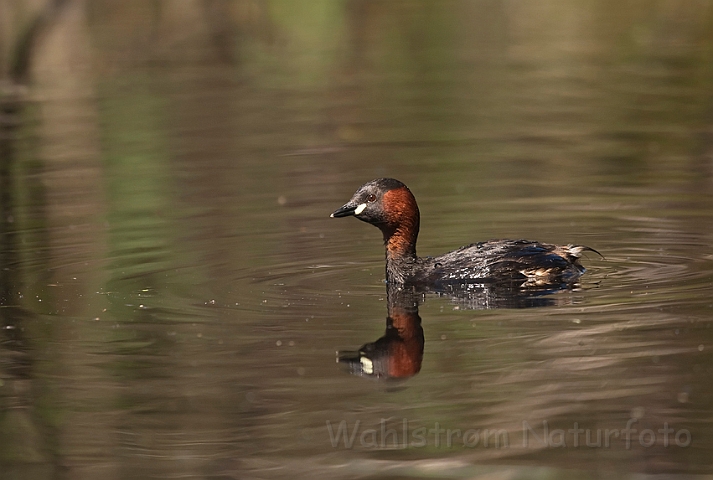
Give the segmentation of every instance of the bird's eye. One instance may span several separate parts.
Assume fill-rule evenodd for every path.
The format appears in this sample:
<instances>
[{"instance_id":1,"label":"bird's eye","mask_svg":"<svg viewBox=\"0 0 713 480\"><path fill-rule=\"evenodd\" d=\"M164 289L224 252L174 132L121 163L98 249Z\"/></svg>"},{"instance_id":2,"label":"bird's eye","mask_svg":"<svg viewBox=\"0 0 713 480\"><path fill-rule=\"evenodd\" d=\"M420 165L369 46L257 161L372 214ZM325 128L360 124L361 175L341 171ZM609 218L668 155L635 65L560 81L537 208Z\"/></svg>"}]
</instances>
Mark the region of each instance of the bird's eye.
<instances>
[{"instance_id":1,"label":"bird's eye","mask_svg":"<svg viewBox=\"0 0 713 480\"><path fill-rule=\"evenodd\" d=\"M373 194L369 194L366 201L370 203L375 201L376 200L376 196Z\"/></svg>"}]
</instances>

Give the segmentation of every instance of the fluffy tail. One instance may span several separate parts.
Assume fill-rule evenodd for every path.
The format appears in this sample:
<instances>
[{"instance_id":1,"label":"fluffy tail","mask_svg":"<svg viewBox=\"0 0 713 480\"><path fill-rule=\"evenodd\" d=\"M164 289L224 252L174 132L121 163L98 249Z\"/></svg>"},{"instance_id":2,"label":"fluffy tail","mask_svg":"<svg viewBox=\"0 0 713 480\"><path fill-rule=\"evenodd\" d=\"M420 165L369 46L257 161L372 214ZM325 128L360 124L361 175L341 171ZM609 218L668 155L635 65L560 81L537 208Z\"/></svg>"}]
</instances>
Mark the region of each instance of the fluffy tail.
<instances>
[{"instance_id":1,"label":"fluffy tail","mask_svg":"<svg viewBox=\"0 0 713 480\"><path fill-rule=\"evenodd\" d=\"M566 246L565 245L564 249L567 254L577 259L581 257L583 251L590 251L597 254L603 259L606 259L601 253L594 249L590 247L581 245L574 245L570 244Z\"/></svg>"}]
</instances>

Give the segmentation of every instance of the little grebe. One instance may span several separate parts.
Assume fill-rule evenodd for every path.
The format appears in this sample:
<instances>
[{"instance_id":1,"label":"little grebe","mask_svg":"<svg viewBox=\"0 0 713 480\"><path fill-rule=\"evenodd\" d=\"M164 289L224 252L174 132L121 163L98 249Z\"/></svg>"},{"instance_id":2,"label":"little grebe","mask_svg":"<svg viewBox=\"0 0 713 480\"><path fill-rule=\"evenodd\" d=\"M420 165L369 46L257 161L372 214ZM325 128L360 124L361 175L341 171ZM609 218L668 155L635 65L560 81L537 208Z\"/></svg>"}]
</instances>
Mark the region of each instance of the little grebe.
<instances>
[{"instance_id":1,"label":"little grebe","mask_svg":"<svg viewBox=\"0 0 713 480\"><path fill-rule=\"evenodd\" d=\"M525 240L494 240L472 244L437 257L418 257L416 253L416 243L419 230L420 215L416 200L406 185L392 178L381 178L370 181L359 188L348 203L332 213L331 217L354 216L358 219L376 226L382 231L386 248L386 279L388 283L419 285L435 285L447 283L468 283L518 281L534 285L561 283L573 283L585 270L578 260L584 250L597 252L591 248L579 245L554 245Z\"/></svg>"}]
</instances>

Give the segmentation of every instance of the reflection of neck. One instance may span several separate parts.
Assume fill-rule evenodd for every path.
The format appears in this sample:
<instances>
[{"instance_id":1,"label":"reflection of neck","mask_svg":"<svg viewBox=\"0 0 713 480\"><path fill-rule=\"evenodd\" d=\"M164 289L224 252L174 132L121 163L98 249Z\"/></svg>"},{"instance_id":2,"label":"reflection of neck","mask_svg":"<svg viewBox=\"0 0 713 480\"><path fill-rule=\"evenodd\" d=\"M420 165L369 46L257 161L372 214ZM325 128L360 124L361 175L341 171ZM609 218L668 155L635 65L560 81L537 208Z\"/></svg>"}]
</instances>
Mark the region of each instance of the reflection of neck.
<instances>
[{"instance_id":1,"label":"reflection of neck","mask_svg":"<svg viewBox=\"0 0 713 480\"><path fill-rule=\"evenodd\" d=\"M418 313L418 299L412 288L399 288L388 284L387 289L388 313L386 338L391 337L390 346L390 356L389 375L393 377L405 377L413 375L420 371L423 356L424 340L424 334L421 325L421 319Z\"/></svg>"},{"instance_id":2,"label":"reflection of neck","mask_svg":"<svg viewBox=\"0 0 713 480\"><path fill-rule=\"evenodd\" d=\"M421 319L418 313L418 297L415 291L411 288L407 287L401 288L390 284L387 287L387 293L388 327L396 329L400 338L409 338L423 334L421 326Z\"/></svg>"}]
</instances>

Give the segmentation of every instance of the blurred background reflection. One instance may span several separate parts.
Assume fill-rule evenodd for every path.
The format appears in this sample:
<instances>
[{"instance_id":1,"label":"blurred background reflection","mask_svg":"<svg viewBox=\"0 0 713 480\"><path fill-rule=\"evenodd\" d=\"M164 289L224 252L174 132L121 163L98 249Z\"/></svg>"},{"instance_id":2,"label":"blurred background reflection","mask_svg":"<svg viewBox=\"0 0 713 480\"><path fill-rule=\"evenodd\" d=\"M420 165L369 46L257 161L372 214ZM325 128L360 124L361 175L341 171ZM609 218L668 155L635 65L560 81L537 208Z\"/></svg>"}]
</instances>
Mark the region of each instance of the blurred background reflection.
<instances>
[{"instance_id":1,"label":"blurred background reflection","mask_svg":"<svg viewBox=\"0 0 713 480\"><path fill-rule=\"evenodd\" d=\"M0 471L3 478L492 478L602 478L668 473L677 478L711 474L712 423L713 151L713 1L583 1L183 0L0 0ZM383 249L378 232L357 222L331 222L328 216L362 183L384 175L407 182L421 206L420 255L437 254L471 242L504 236L589 245L605 255L582 260L589 270L578 289L554 293L535 308L474 309L447 295L421 297L413 351L421 372L395 386L348 375L335 362L335 354L384 335ZM610 433L609 444L587 445L577 429ZM414 431L441 427L453 433L427 434L424 443L412 442ZM338 424L355 437L350 446L335 437ZM382 439L384 427L399 436Z\"/></svg>"}]
</instances>

